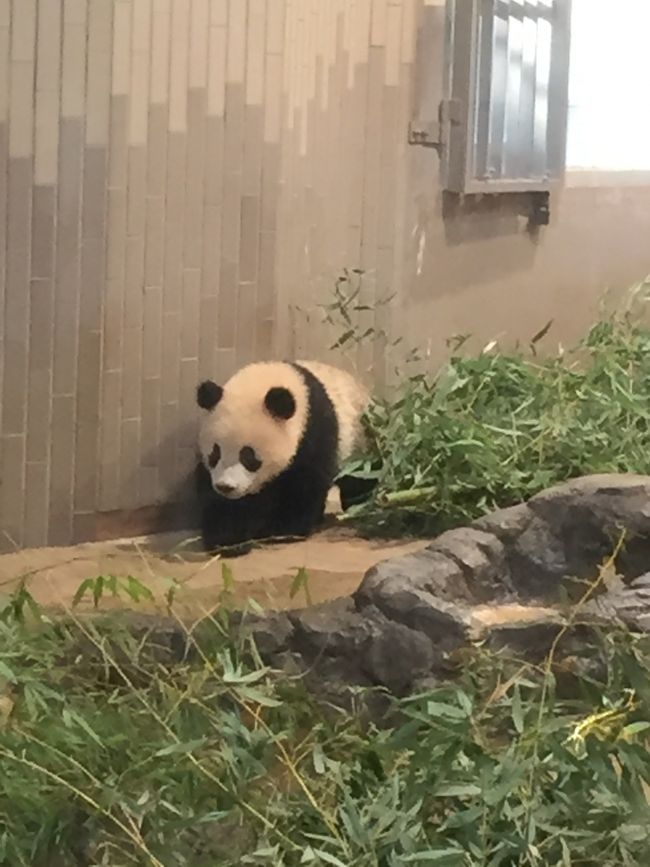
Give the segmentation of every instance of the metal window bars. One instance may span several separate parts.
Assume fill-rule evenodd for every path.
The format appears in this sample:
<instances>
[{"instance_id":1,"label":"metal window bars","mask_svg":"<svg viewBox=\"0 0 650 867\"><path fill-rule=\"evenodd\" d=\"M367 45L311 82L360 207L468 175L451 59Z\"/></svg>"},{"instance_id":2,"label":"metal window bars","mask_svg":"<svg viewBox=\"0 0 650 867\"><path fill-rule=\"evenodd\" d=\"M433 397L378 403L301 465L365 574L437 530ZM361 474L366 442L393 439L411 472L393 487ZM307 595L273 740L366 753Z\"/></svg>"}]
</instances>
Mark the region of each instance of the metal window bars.
<instances>
[{"instance_id":1,"label":"metal window bars","mask_svg":"<svg viewBox=\"0 0 650 867\"><path fill-rule=\"evenodd\" d=\"M443 189L458 193L546 191L564 174L568 96L571 0L448 0L446 15L446 97L441 107Z\"/></svg>"}]
</instances>

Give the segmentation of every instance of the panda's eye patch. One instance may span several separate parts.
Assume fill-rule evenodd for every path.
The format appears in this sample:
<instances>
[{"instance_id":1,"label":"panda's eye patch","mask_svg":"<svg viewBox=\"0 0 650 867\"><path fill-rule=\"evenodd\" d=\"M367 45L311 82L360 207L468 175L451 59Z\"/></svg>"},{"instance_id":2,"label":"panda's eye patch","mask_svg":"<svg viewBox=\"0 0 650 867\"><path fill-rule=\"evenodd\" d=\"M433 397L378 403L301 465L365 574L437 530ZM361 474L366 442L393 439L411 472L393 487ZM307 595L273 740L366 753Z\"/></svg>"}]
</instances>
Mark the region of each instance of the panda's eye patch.
<instances>
[{"instance_id":1,"label":"panda's eye patch","mask_svg":"<svg viewBox=\"0 0 650 867\"><path fill-rule=\"evenodd\" d=\"M258 458L253 448L249 446L245 446L240 450L239 457L241 463L248 472L255 472L260 469L262 463Z\"/></svg>"},{"instance_id":2,"label":"panda's eye patch","mask_svg":"<svg viewBox=\"0 0 650 867\"><path fill-rule=\"evenodd\" d=\"M219 445L215 444L207 459L207 463L211 469L215 468L219 462L221 457L221 451Z\"/></svg>"}]
</instances>

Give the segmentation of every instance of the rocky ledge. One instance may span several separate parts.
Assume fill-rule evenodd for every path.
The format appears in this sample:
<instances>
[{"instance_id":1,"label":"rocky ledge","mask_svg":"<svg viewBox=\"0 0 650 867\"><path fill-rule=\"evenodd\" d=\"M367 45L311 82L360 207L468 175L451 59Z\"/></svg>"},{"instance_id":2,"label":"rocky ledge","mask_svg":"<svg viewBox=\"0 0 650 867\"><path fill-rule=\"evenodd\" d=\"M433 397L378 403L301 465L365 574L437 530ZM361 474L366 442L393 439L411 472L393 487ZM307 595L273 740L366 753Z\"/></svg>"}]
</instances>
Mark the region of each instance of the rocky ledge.
<instances>
[{"instance_id":1,"label":"rocky ledge","mask_svg":"<svg viewBox=\"0 0 650 867\"><path fill-rule=\"evenodd\" d=\"M419 553L385 561L370 570L353 596L296 611L241 616L235 626L253 636L262 659L273 667L301 675L322 694L334 696L351 686L381 686L398 696L447 676L455 669L458 652L479 641L531 657L544 657L553 644L567 656L603 626L623 626L639 632L650 631L650 476L602 475L579 478L545 491L524 504L490 514L470 526L445 532ZM169 623L159 629L173 642L175 630Z\"/></svg>"}]
</instances>

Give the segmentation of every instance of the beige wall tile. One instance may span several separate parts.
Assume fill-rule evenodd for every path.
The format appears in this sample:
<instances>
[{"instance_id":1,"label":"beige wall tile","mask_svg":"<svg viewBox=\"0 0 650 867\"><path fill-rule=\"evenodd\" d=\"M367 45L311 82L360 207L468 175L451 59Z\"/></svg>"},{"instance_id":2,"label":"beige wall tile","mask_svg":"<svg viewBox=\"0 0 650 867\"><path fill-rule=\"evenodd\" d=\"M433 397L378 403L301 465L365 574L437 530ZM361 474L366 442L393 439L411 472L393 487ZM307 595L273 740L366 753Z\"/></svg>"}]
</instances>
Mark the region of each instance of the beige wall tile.
<instances>
[{"instance_id":1,"label":"beige wall tile","mask_svg":"<svg viewBox=\"0 0 650 867\"><path fill-rule=\"evenodd\" d=\"M0 127L4 127L8 120L9 115L10 95L10 30L8 26L0 26ZM8 130L5 134L8 142Z\"/></svg>"},{"instance_id":2,"label":"beige wall tile","mask_svg":"<svg viewBox=\"0 0 650 867\"><path fill-rule=\"evenodd\" d=\"M165 244L165 204L163 196L148 196L147 201L146 232L145 261L145 287L162 287L163 283Z\"/></svg>"},{"instance_id":3,"label":"beige wall tile","mask_svg":"<svg viewBox=\"0 0 650 867\"><path fill-rule=\"evenodd\" d=\"M139 490L140 470L140 427L141 423L139 418L123 420L121 431L120 470L119 493L119 507L123 509L136 509L140 504Z\"/></svg>"},{"instance_id":4,"label":"beige wall tile","mask_svg":"<svg viewBox=\"0 0 650 867\"><path fill-rule=\"evenodd\" d=\"M178 485L178 476L176 466L177 437L179 416L178 404L174 402L163 404L161 410L161 433L159 451L159 476L162 496L169 499L174 493Z\"/></svg>"},{"instance_id":5,"label":"beige wall tile","mask_svg":"<svg viewBox=\"0 0 650 867\"><path fill-rule=\"evenodd\" d=\"M0 27L8 29L11 23L11 0L0 0Z\"/></svg>"},{"instance_id":6,"label":"beige wall tile","mask_svg":"<svg viewBox=\"0 0 650 867\"><path fill-rule=\"evenodd\" d=\"M106 236L106 210L107 206L106 193L107 169L107 154L106 149L92 146L85 149L84 160L82 212L82 234L84 239L99 239L104 240Z\"/></svg>"},{"instance_id":7,"label":"beige wall tile","mask_svg":"<svg viewBox=\"0 0 650 867\"><path fill-rule=\"evenodd\" d=\"M86 68L87 34L85 17L86 3L80 4L79 10L83 10L83 20L79 20L80 15L68 16L68 11L73 5L72 0L64 0L63 44L62 49L61 112L62 118L80 118L84 115L86 102Z\"/></svg>"},{"instance_id":8,"label":"beige wall tile","mask_svg":"<svg viewBox=\"0 0 650 867\"><path fill-rule=\"evenodd\" d=\"M189 29L191 4L184 0L172 0L171 39L169 112L169 130L176 133L187 132L187 96L189 49Z\"/></svg>"},{"instance_id":9,"label":"beige wall tile","mask_svg":"<svg viewBox=\"0 0 650 867\"><path fill-rule=\"evenodd\" d=\"M237 302L239 282L238 277L238 264L224 259L221 263L218 303L217 334L217 342L220 349L235 349L236 343Z\"/></svg>"},{"instance_id":10,"label":"beige wall tile","mask_svg":"<svg viewBox=\"0 0 650 867\"><path fill-rule=\"evenodd\" d=\"M146 211L147 173L147 149L142 146L130 146L128 152L128 171L127 194L128 209L127 216L127 233L130 238L137 236L143 237L145 232Z\"/></svg>"},{"instance_id":11,"label":"beige wall tile","mask_svg":"<svg viewBox=\"0 0 650 867\"><path fill-rule=\"evenodd\" d=\"M256 329L258 316L257 307L257 286L253 283L244 283L240 282L237 295L236 347L236 359L238 367L254 361L254 357L256 342Z\"/></svg>"},{"instance_id":12,"label":"beige wall tile","mask_svg":"<svg viewBox=\"0 0 650 867\"><path fill-rule=\"evenodd\" d=\"M149 123L147 157L147 195L164 197L166 190L167 164L167 109L165 105L151 104L149 108Z\"/></svg>"},{"instance_id":13,"label":"beige wall tile","mask_svg":"<svg viewBox=\"0 0 650 867\"><path fill-rule=\"evenodd\" d=\"M225 94L227 47L227 32L225 28L212 26L209 31L209 37L207 95L207 109L210 116L223 117L225 110Z\"/></svg>"},{"instance_id":14,"label":"beige wall tile","mask_svg":"<svg viewBox=\"0 0 650 867\"><path fill-rule=\"evenodd\" d=\"M101 332L82 328L80 338L76 401L76 424L74 474L74 497L73 506L75 512L91 512L96 508L98 479L98 457L100 402Z\"/></svg>"},{"instance_id":15,"label":"beige wall tile","mask_svg":"<svg viewBox=\"0 0 650 867\"><path fill-rule=\"evenodd\" d=\"M122 420L139 420L141 416L142 364L142 326L125 328L123 334L123 369L124 373L122 383ZM123 467L126 465L123 458Z\"/></svg>"},{"instance_id":16,"label":"beige wall tile","mask_svg":"<svg viewBox=\"0 0 650 867\"><path fill-rule=\"evenodd\" d=\"M55 313L54 328L54 394L71 395L75 392L78 334L77 329L80 286L80 270L81 238L80 234L83 155L83 125L81 120L67 119L62 121L60 134L61 148L58 195L56 252Z\"/></svg>"},{"instance_id":17,"label":"beige wall tile","mask_svg":"<svg viewBox=\"0 0 650 867\"><path fill-rule=\"evenodd\" d=\"M186 191L184 221L184 240L183 261L186 268L200 268L202 259L203 236L204 228L203 224L205 173L210 171L210 160L205 158L205 93L202 89L189 92L188 115L188 135L185 180Z\"/></svg>"},{"instance_id":18,"label":"beige wall tile","mask_svg":"<svg viewBox=\"0 0 650 867\"><path fill-rule=\"evenodd\" d=\"M190 47L189 62L189 73L188 84L190 89L205 89L207 82L209 22L210 15L209 0L193 0L191 14L189 43Z\"/></svg>"},{"instance_id":19,"label":"beige wall tile","mask_svg":"<svg viewBox=\"0 0 650 867\"><path fill-rule=\"evenodd\" d=\"M3 483L0 489L0 515L2 519L0 526L0 551L11 551L24 545L25 470L25 441L24 436L12 436L1 437L2 447L0 453L0 471L2 475Z\"/></svg>"},{"instance_id":20,"label":"beige wall tile","mask_svg":"<svg viewBox=\"0 0 650 867\"><path fill-rule=\"evenodd\" d=\"M240 283L256 283L258 275L259 243L260 202L258 197L244 196L241 201L241 231L239 277Z\"/></svg>"},{"instance_id":21,"label":"beige wall tile","mask_svg":"<svg viewBox=\"0 0 650 867\"><path fill-rule=\"evenodd\" d=\"M47 545L48 539L49 474L47 463L28 463L26 465L25 479L24 530L23 543L25 547L39 547Z\"/></svg>"},{"instance_id":22,"label":"beige wall tile","mask_svg":"<svg viewBox=\"0 0 650 867\"><path fill-rule=\"evenodd\" d=\"M112 54L112 88L111 92L114 97L125 97L129 94L130 84L131 56L131 34L132 4L131 0L114 0Z\"/></svg>"},{"instance_id":23,"label":"beige wall tile","mask_svg":"<svg viewBox=\"0 0 650 867\"><path fill-rule=\"evenodd\" d=\"M152 502L158 497L158 481L157 477L161 459L160 448L161 414L161 385L159 377L143 380L142 423L141 452L140 461L141 467L155 470L155 474L148 473L143 477L146 482L145 487L154 486L144 498Z\"/></svg>"},{"instance_id":24,"label":"beige wall tile","mask_svg":"<svg viewBox=\"0 0 650 867\"><path fill-rule=\"evenodd\" d=\"M111 92L112 58L113 3L105 0L89 0L88 11L87 113L86 118L86 142L90 145L104 148L108 145L110 130L110 98ZM42 5L50 0L41 0Z\"/></svg>"},{"instance_id":25,"label":"beige wall tile","mask_svg":"<svg viewBox=\"0 0 650 867\"><path fill-rule=\"evenodd\" d=\"M228 27L227 38L228 42L227 55L226 82L236 84L243 84L246 76L246 24L248 3L241 0L228 0Z\"/></svg>"},{"instance_id":26,"label":"beige wall tile","mask_svg":"<svg viewBox=\"0 0 650 867\"><path fill-rule=\"evenodd\" d=\"M30 292L29 349L28 368L26 461L48 463L51 434L52 357L53 335L53 279L38 279L31 281Z\"/></svg>"},{"instance_id":27,"label":"beige wall tile","mask_svg":"<svg viewBox=\"0 0 650 867\"><path fill-rule=\"evenodd\" d=\"M248 0L247 36L246 41L246 62L245 71L246 93L245 99L247 105L262 106L264 97L265 44L266 30L266 6L267 0Z\"/></svg>"},{"instance_id":28,"label":"beige wall tile","mask_svg":"<svg viewBox=\"0 0 650 867\"><path fill-rule=\"evenodd\" d=\"M10 115L9 134L9 152L11 157L18 158L26 158L32 155L33 147L34 113L30 111L25 111L24 107L32 103L34 76L34 64L30 61L12 61L10 71L10 100L9 111Z\"/></svg>"},{"instance_id":29,"label":"beige wall tile","mask_svg":"<svg viewBox=\"0 0 650 867\"><path fill-rule=\"evenodd\" d=\"M219 290L220 269L221 257L221 230L222 212L220 206L206 205L204 212L204 238L201 280L201 297L217 297Z\"/></svg>"},{"instance_id":30,"label":"beige wall tile","mask_svg":"<svg viewBox=\"0 0 650 867\"><path fill-rule=\"evenodd\" d=\"M148 113L150 86L150 44L151 22L151 0L138 0L133 6L131 56L130 111L128 140L131 147L142 146L146 144L148 126Z\"/></svg>"},{"instance_id":31,"label":"beige wall tile","mask_svg":"<svg viewBox=\"0 0 650 867\"><path fill-rule=\"evenodd\" d=\"M163 341L164 351L162 361L162 393L161 397L163 404L177 403L179 397L180 375L180 358L181 318L178 313L163 313Z\"/></svg>"},{"instance_id":32,"label":"beige wall tile","mask_svg":"<svg viewBox=\"0 0 650 867\"><path fill-rule=\"evenodd\" d=\"M196 388L198 381L198 360L194 358L181 360L179 405L180 417L180 423L178 429L178 445L177 458L179 458L183 448L193 452L196 447L196 421L199 417L195 402ZM178 478L182 478L183 468L178 467ZM191 468L191 464L186 468Z\"/></svg>"},{"instance_id":33,"label":"beige wall tile","mask_svg":"<svg viewBox=\"0 0 650 867\"><path fill-rule=\"evenodd\" d=\"M171 17L171 0L153 0L152 13L151 58L150 97L152 106L166 106L169 92L169 76Z\"/></svg>"},{"instance_id":34,"label":"beige wall tile","mask_svg":"<svg viewBox=\"0 0 650 867\"><path fill-rule=\"evenodd\" d=\"M7 434L21 434L25 433L27 384L29 292L32 163L30 159L10 159L8 178L8 206L5 302L4 307L4 375L2 393L2 433Z\"/></svg>"},{"instance_id":35,"label":"beige wall tile","mask_svg":"<svg viewBox=\"0 0 650 867\"><path fill-rule=\"evenodd\" d=\"M109 159L109 187L111 192L115 189L126 189L128 174L127 128L128 120L128 100L126 96L114 96L111 101Z\"/></svg>"},{"instance_id":36,"label":"beige wall tile","mask_svg":"<svg viewBox=\"0 0 650 867\"><path fill-rule=\"evenodd\" d=\"M228 0L210 0L210 24L214 26L226 27L228 22Z\"/></svg>"},{"instance_id":37,"label":"beige wall tile","mask_svg":"<svg viewBox=\"0 0 650 867\"><path fill-rule=\"evenodd\" d=\"M35 141L34 148L35 154L34 179L37 184L46 185L56 184L58 171L59 97L58 93L51 91L37 92L35 108Z\"/></svg>"},{"instance_id":38,"label":"beige wall tile","mask_svg":"<svg viewBox=\"0 0 650 867\"><path fill-rule=\"evenodd\" d=\"M49 482L49 512L48 545L64 545L70 542L72 534L73 496L74 480L74 449L70 447L75 440L76 417L74 396L69 395L54 397L52 407L52 433Z\"/></svg>"},{"instance_id":39,"label":"beige wall tile","mask_svg":"<svg viewBox=\"0 0 650 867\"><path fill-rule=\"evenodd\" d=\"M199 322L200 304L200 271L196 269L186 269L183 273L183 288L181 332L181 357L182 361L198 359L200 320Z\"/></svg>"},{"instance_id":40,"label":"beige wall tile","mask_svg":"<svg viewBox=\"0 0 650 867\"><path fill-rule=\"evenodd\" d=\"M264 106L264 142L269 143L279 143L281 134L282 103L283 99L282 88L282 56L268 54L266 60Z\"/></svg>"},{"instance_id":41,"label":"beige wall tile","mask_svg":"<svg viewBox=\"0 0 650 867\"><path fill-rule=\"evenodd\" d=\"M208 115L206 119L206 152L209 156L208 163L208 169L205 174L205 182L204 199L206 207L211 206L222 207L224 164L225 125L223 117L212 117ZM206 232L206 239L210 237Z\"/></svg>"},{"instance_id":42,"label":"beige wall tile","mask_svg":"<svg viewBox=\"0 0 650 867\"><path fill-rule=\"evenodd\" d=\"M56 210L56 189L51 186L35 186L33 190L32 209L31 250L31 267L30 272L32 278L45 278L53 276L53 268Z\"/></svg>"},{"instance_id":43,"label":"beige wall tile","mask_svg":"<svg viewBox=\"0 0 650 867\"><path fill-rule=\"evenodd\" d=\"M123 320L124 329L141 329L143 312L144 266L144 236L131 236L127 238Z\"/></svg>"},{"instance_id":44,"label":"beige wall tile","mask_svg":"<svg viewBox=\"0 0 650 867\"><path fill-rule=\"evenodd\" d=\"M99 479L98 507L100 511L110 511L118 508L120 499L119 490L119 472L121 441L121 387L122 373L117 370L108 371L104 370L102 377Z\"/></svg>"},{"instance_id":45,"label":"beige wall tile","mask_svg":"<svg viewBox=\"0 0 650 867\"><path fill-rule=\"evenodd\" d=\"M18 3L14 3L11 9L11 21L12 35L11 58L13 62L21 62L34 63L36 49L34 35L36 31L36 17L37 7L36 0L22 0Z\"/></svg>"},{"instance_id":46,"label":"beige wall tile","mask_svg":"<svg viewBox=\"0 0 650 867\"><path fill-rule=\"evenodd\" d=\"M200 319L198 379L214 378L216 369L217 333L218 307L218 300L215 295L201 298L200 305Z\"/></svg>"},{"instance_id":47,"label":"beige wall tile","mask_svg":"<svg viewBox=\"0 0 650 867\"><path fill-rule=\"evenodd\" d=\"M160 378L163 351L162 338L162 289L158 287L150 287L145 290L144 299L143 347L143 378L147 380Z\"/></svg>"},{"instance_id":48,"label":"beige wall tile","mask_svg":"<svg viewBox=\"0 0 650 867\"><path fill-rule=\"evenodd\" d=\"M267 18L266 41L266 49L267 55L274 55L281 56L284 48L285 20L285 9L287 4L282 0L267 0Z\"/></svg>"}]
</instances>

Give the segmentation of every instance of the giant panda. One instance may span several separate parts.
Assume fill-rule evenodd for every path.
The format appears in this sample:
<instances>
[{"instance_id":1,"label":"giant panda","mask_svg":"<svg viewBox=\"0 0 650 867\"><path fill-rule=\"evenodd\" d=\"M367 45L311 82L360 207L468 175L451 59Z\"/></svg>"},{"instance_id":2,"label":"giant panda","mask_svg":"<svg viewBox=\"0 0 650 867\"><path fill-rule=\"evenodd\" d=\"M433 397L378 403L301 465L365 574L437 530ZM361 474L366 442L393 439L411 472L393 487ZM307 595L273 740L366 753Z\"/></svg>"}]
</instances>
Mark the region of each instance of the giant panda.
<instances>
[{"instance_id":1,"label":"giant panda","mask_svg":"<svg viewBox=\"0 0 650 867\"><path fill-rule=\"evenodd\" d=\"M223 387L208 379L197 387L196 400L203 413L199 434L200 458L196 467L202 537L205 549L211 553L226 547L243 554L257 541L281 537L308 537L324 519L326 500L341 465L363 441L362 418L369 403L369 393L357 379L343 370L316 361L284 362L256 362L239 369ZM373 483L350 477L337 479L343 508L369 494Z\"/></svg>"}]
</instances>

